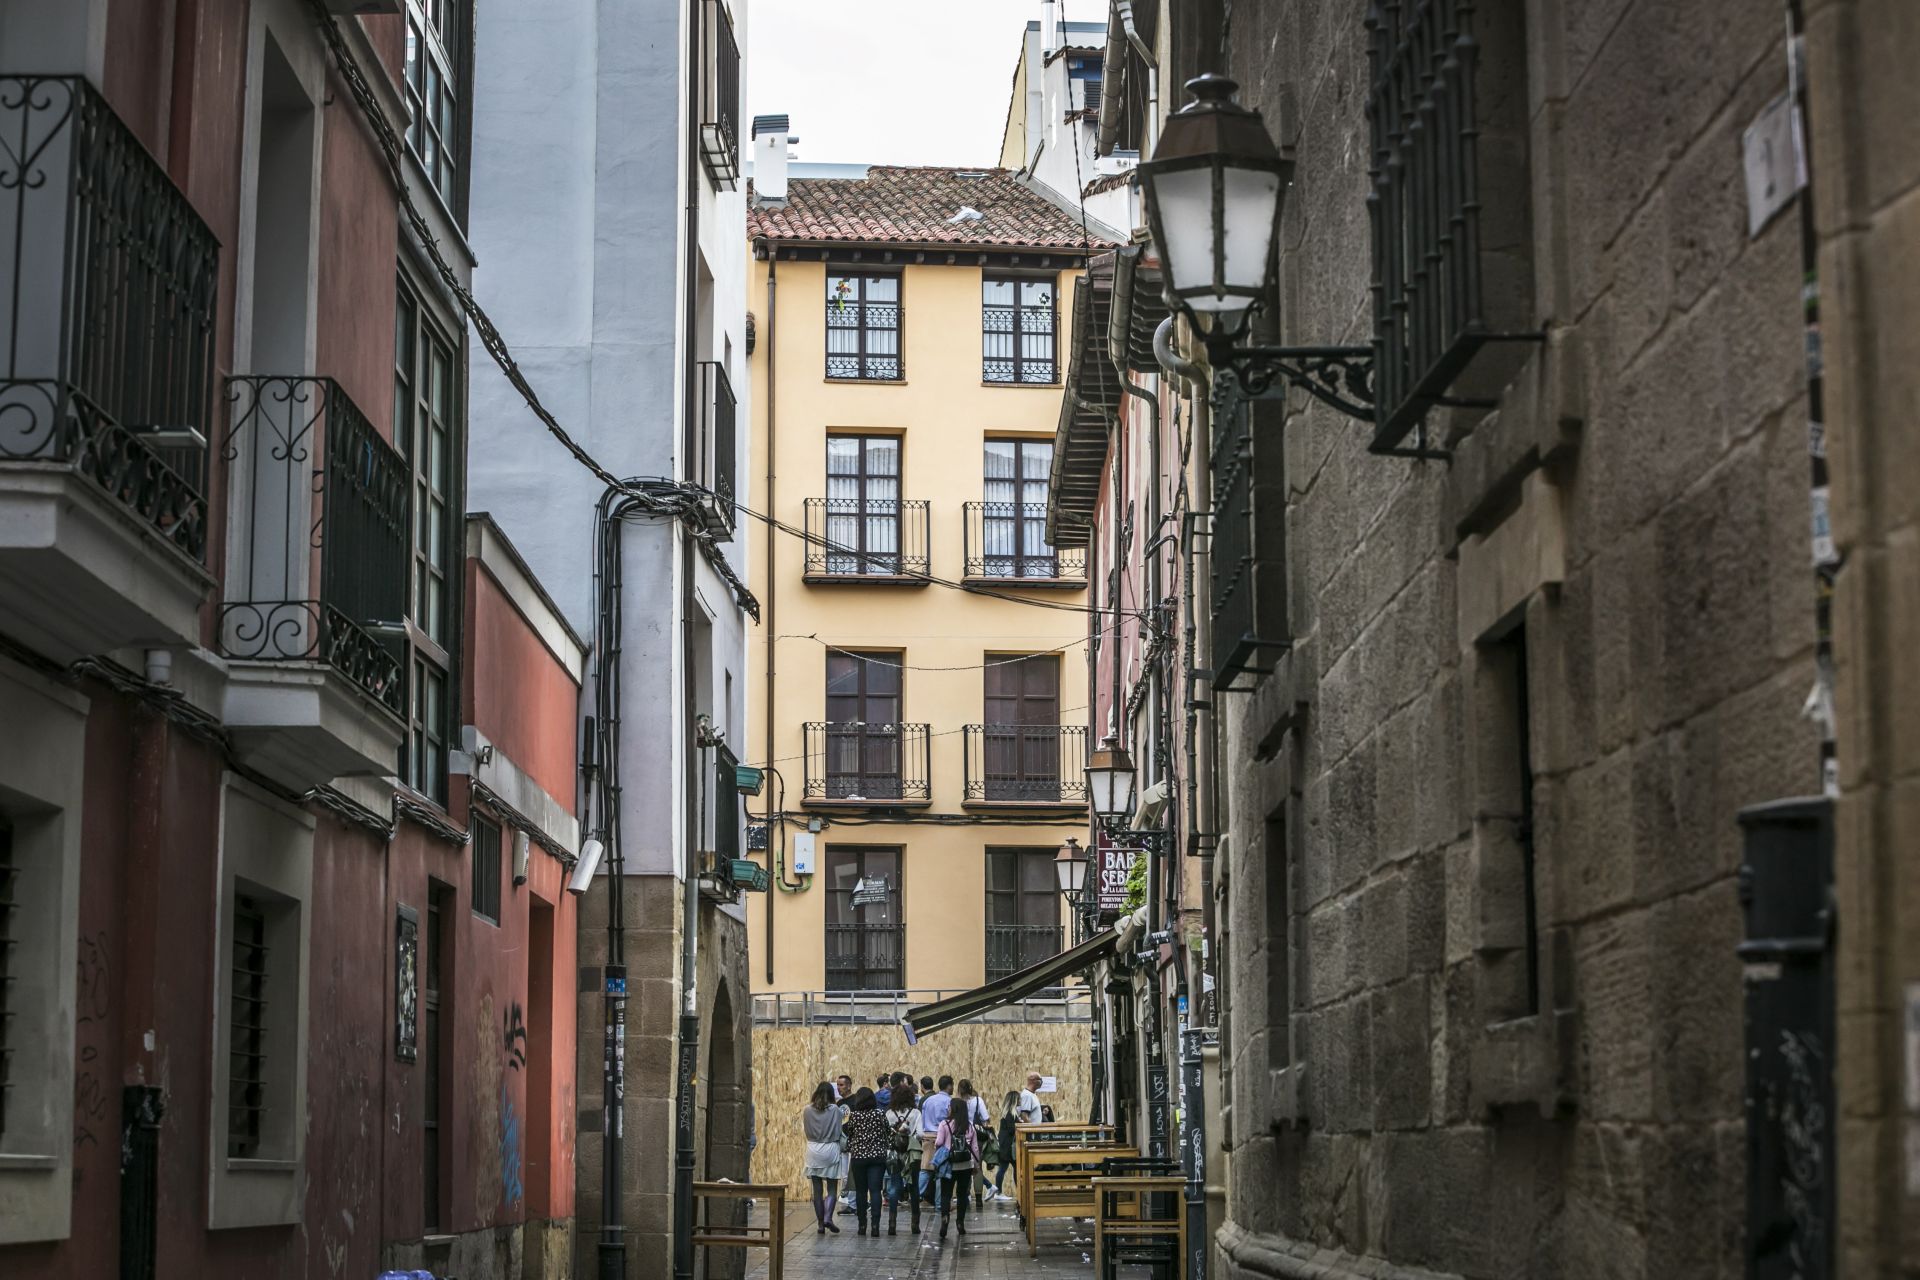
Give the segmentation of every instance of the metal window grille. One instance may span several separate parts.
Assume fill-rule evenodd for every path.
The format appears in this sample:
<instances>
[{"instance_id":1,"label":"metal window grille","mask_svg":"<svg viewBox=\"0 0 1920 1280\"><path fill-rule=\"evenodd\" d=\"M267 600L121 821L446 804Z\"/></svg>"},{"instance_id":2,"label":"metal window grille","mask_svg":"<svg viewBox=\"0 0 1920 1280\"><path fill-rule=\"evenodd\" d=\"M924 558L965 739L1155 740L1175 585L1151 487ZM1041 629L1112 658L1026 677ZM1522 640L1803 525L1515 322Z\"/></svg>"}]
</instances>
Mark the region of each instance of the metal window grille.
<instances>
[{"instance_id":1,"label":"metal window grille","mask_svg":"<svg viewBox=\"0 0 1920 1280\"><path fill-rule=\"evenodd\" d=\"M1496 315L1520 316L1530 305L1531 286L1524 218L1525 190L1494 192L1501 208L1489 211L1487 157L1510 169L1512 155L1524 157L1525 119L1482 118L1497 94L1477 99L1478 79L1483 66L1498 75L1510 61L1524 74L1524 41L1515 29L1475 32L1476 0L1373 0L1368 15L1371 86L1368 101L1372 153L1369 213L1373 231L1375 450L1395 449L1435 406L1490 408L1491 401L1464 396L1456 385L1485 343L1538 340L1538 333L1520 332L1528 321L1501 326ZM1505 263L1498 280L1483 280L1491 239Z\"/></svg>"},{"instance_id":2,"label":"metal window grille","mask_svg":"<svg viewBox=\"0 0 1920 1280\"><path fill-rule=\"evenodd\" d=\"M804 798L809 801L885 804L924 803L930 799L929 768L930 726L923 724L844 722L809 722L804 725L805 755Z\"/></svg>"},{"instance_id":3,"label":"metal window grille","mask_svg":"<svg viewBox=\"0 0 1920 1280\"><path fill-rule=\"evenodd\" d=\"M0 421L0 463L59 464L84 476L177 551L201 561L207 536L205 440L210 430L219 243L184 195L94 88L78 76L2 75L0 81L0 335Z\"/></svg>"},{"instance_id":4,"label":"metal window grille","mask_svg":"<svg viewBox=\"0 0 1920 1280\"><path fill-rule=\"evenodd\" d=\"M0 815L0 1138L4 1138L7 1128L8 1110L13 1086L11 1070L14 1045L13 1024L17 1016L12 997L17 981L18 926L21 870L16 859L13 822L4 815Z\"/></svg>"},{"instance_id":5,"label":"metal window grille","mask_svg":"<svg viewBox=\"0 0 1920 1280\"><path fill-rule=\"evenodd\" d=\"M983 380L988 382L1049 384L1057 381L1055 279L986 276L982 285Z\"/></svg>"},{"instance_id":6,"label":"metal window grille","mask_svg":"<svg viewBox=\"0 0 1920 1280\"><path fill-rule=\"evenodd\" d=\"M703 507L702 514L709 530L723 539L730 537L735 524L735 475L737 440L737 401L724 365L714 360L699 364L701 389L699 431L695 462L699 472L690 478L714 494L711 502Z\"/></svg>"},{"instance_id":7,"label":"metal window grille","mask_svg":"<svg viewBox=\"0 0 1920 1280\"><path fill-rule=\"evenodd\" d=\"M501 830L498 825L476 814L472 824L471 859L472 912L498 925L500 918L501 872Z\"/></svg>"},{"instance_id":8,"label":"metal window grille","mask_svg":"<svg viewBox=\"0 0 1920 1280\"><path fill-rule=\"evenodd\" d=\"M925 583L929 569L929 504L923 500L901 500L876 496L869 492L854 496L804 500L805 574L810 579L858 578L895 580L905 584Z\"/></svg>"},{"instance_id":9,"label":"metal window grille","mask_svg":"<svg viewBox=\"0 0 1920 1280\"><path fill-rule=\"evenodd\" d=\"M268 947L265 910L260 902L247 894L236 894L233 908L227 1155L231 1158L251 1158L259 1155L267 1102Z\"/></svg>"},{"instance_id":10,"label":"metal window grille","mask_svg":"<svg viewBox=\"0 0 1920 1280\"><path fill-rule=\"evenodd\" d=\"M706 0L704 7L708 57L703 118L700 139L702 160L718 189L733 190L740 176L738 123L741 59L731 18L722 0Z\"/></svg>"},{"instance_id":11,"label":"metal window grille","mask_svg":"<svg viewBox=\"0 0 1920 1280\"><path fill-rule=\"evenodd\" d=\"M963 504L965 575L970 578L1017 579L1049 585L1084 586L1087 575L1086 548L1058 548L1045 540L1047 503L1041 502L971 502Z\"/></svg>"},{"instance_id":12,"label":"metal window grille","mask_svg":"<svg viewBox=\"0 0 1920 1280\"><path fill-rule=\"evenodd\" d=\"M966 802L1079 806L1087 802L1084 774L1086 726L977 724L964 726L964 795Z\"/></svg>"},{"instance_id":13,"label":"metal window grille","mask_svg":"<svg viewBox=\"0 0 1920 1280\"><path fill-rule=\"evenodd\" d=\"M826 280L826 377L837 379L872 380L898 380L905 377L900 345L903 320L900 275L829 274Z\"/></svg>"}]
</instances>

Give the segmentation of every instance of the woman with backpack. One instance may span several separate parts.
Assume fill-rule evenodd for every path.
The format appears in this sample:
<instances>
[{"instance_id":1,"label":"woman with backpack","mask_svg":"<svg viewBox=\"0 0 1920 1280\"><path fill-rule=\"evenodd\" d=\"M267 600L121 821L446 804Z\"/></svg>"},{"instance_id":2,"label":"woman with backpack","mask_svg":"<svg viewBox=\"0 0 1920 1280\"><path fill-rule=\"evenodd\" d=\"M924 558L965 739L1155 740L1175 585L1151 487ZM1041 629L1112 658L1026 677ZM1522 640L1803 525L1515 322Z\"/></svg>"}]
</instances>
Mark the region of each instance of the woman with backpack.
<instances>
[{"instance_id":1,"label":"woman with backpack","mask_svg":"<svg viewBox=\"0 0 1920 1280\"><path fill-rule=\"evenodd\" d=\"M940 1239L946 1238L953 1202L958 1201L958 1233L966 1234L966 1217L975 1167L979 1158L978 1126L973 1123L972 1107L955 1103L937 1130L934 1170L939 1180Z\"/></svg>"},{"instance_id":2,"label":"woman with backpack","mask_svg":"<svg viewBox=\"0 0 1920 1280\"><path fill-rule=\"evenodd\" d=\"M992 1185L995 1198L1004 1198L1004 1182L1013 1158L1015 1146L1016 1126L1019 1122L1020 1110L1020 1093L1011 1089L1005 1094L995 1142L998 1158Z\"/></svg>"},{"instance_id":3,"label":"woman with backpack","mask_svg":"<svg viewBox=\"0 0 1920 1280\"><path fill-rule=\"evenodd\" d=\"M911 1210L910 1230L916 1234L920 1228L920 1201L916 1187L924 1135L924 1130L910 1079L903 1074L896 1077L884 1118L888 1128L888 1152L885 1183L885 1196L888 1208L888 1236L897 1234L897 1219L902 1193L908 1198Z\"/></svg>"},{"instance_id":4,"label":"woman with backpack","mask_svg":"<svg viewBox=\"0 0 1920 1280\"><path fill-rule=\"evenodd\" d=\"M882 1191L882 1181L888 1161L889 1134L883 1114L877 1104L873 1090L862 1086L853 1096L845 1124L859 1235L878 1236Z\"/></svg>"},{"instance_id":5,"label":"woman with backpack","mask_svg":"<svg viewBox=\"0 0 1920 1280\"><path fill-rule=\"evenodd\" d=\"M991 1115L986 1103L976 1092L970 1079L961 1079L956 1086L957 1103L963 1100L970 1124L980 1127L983 1135L976 1140L981 1166L973 1181L973 1201L975 1210L984 1209L985 1166L994 1162L997 1157L993 1147L995 1137Z\"/></svg>"},{"instance_id":6,"label":"woman with backpack","mask_svg":"<svg viewBox=\"0 0 1920 1280\"><path fill-rule=\"evenodd\" d=\"M805 1151L803 1173L811 1180L812 1198L821 1235L839 1230L831 1219L835 1208L842 1149L844 1112L837 1102L833 1084L822 1080L801 1116Z\"/></svg>"}]
</instances>

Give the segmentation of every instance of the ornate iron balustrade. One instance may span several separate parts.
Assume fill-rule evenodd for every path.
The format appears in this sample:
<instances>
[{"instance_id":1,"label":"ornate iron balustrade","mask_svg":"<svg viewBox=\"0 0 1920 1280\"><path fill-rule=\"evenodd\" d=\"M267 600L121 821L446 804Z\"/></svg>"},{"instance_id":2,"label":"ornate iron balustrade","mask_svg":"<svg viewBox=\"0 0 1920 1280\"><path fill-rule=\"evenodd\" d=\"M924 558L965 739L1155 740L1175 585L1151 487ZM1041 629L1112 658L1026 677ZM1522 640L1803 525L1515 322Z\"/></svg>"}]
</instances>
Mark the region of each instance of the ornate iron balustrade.
<instances>
[{"instance_id":1,"label":"ornate iron balustrade","mask_svg":"<svg viewBox=\"0 0 1920 1280\"><path fill-rule=\"evenodd\" d=\"M1008 804L1073 807L1087 804L1085 777L1085 726L972 724L964 727L964 797L968 804Z\"/></svg>"},{"instance_id":2,"label":"ornate iron balustrade","mask_svg":"<svg viewBox=\"0 0 1920 1280\"><path fill-rule=\"evenodd\" d=\"M1008 925L991 923L986 926L985 948L986 956L986 981L991 982L1050 959L1062 950L1062 928L1058 925Z\"/></svg>"},{"instance_id":3,"label":"ornate iron balustrade","mask_svg":"<svg viewBox=\"0 0 1920 1280\"><path fill-rule=\"evenodd\" d=\"M699 363L701 409L697 450L700 473L693 479L715 495L715 501L705 515L713 532L730 534L735 526L735 473L737 442L737 404L730 380L722 364L712 361Z\"/></svg>"},{"instance_id":4,"label":"ornate iron balustrade","mask_svg":"<svg viewBox=\"0 0 1920 1280\"><path fill-rule=\"evenodd\" d=\"M903 985L904 963L904 925L828 924L826 928L826 990L849 992L886 992L900 990Z\"/></svg>"},{"instance_id":5,"label":"ornate iron balustrade","mask_svg":"<svg viewBox=\"0 0 1920 1280\"><path fill-rule=\"evenodd\" d=\"M1054 306L1024 306L982 303L982 381L992 383L1051 385L1059 380L1056 344L1057 322Z\"/></svg>"},{"instance_id":6,"label":"ornate iron balustrade","mask_svg":"<svg viewBox=\"0 0 1920 1280\"><path fill-rule=\"evenodd\" d=\"M930 568L928 502L915 500L814 498L805 500L804 529L806 552L804 577L810 581L845 579L891 579L909 582L925 582Z\"/></svg>"},{"instance_id":7,"label":"ornate iron balustrade","mask_svg":"<svg viewBox=\"0 0 1920 1280\"><path fill-rule=\"evenodd\" d=\"M203 561L207 534L205 442L209 436L218 245L212 233L167 175L96 91L80 76L3 75L0 83L0 309L0 464L45 463L66 466L90 480L177 550Z\"/></svg>"},{"instance_id":8,"label":"ornate iron balustrade","mask_svg":"<svg viewBox=\"0 0 1920 1280\"><path fill-rule=\"evenodd\" d=\"M368 624L395 624L405 613L408 563L409 476L406 460L383 439L334 379L310 376L249 376L228 379L231 424L221 455L228 469L239 536L220 619L220 652L233 659L326 663L393 712L404 717L402 669L397 649L369 634Z\"/></svg>"},{"instance_id":9,"label":"ornate iron balustrade","mask_svg":"<svg viewBox=\"0 0 1920 1280\"><path fill-rule=\"evenodd\" d=\"M740 54L730 15L720 0L706 0L703 6L709 61L700 137L701 159L719 189L734 190L740 176L739 153Z\"/></svg>"},{"instance_id":10,"label":"ornate iron balustrade","mask_svg":"<svg viewBox=\"0 0 1920 1280\"><path fill-rule=\"evenodd\" d=\"M924 805L930 801L929 766L930 756L929 725L810 722L804 725L804 798L805 802L888 805Z\"/></svg>"},{"instance_id":11,"label":"ornate iron balustrade","mask_svg":"<svg viewBox=\"0 0 1920 1280\"><path fill-rule=\"evenodd\" d=\"M1054 548L1045 539L1047 508L1045 503L969 502L963 504L964 573L967 579L1023 584L1074 587L1086 585L1086 553L1084 548Z\"/></svg>"}]
</instances>

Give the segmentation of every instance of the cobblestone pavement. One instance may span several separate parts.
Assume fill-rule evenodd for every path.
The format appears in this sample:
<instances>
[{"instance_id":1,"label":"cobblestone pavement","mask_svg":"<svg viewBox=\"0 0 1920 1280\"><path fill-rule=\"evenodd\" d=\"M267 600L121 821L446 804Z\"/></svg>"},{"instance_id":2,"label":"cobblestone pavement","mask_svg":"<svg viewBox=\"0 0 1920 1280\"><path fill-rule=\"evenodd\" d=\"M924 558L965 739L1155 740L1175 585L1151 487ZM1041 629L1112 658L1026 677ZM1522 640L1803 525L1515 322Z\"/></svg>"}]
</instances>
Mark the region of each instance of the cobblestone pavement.
<instances>
[{"instance_id":1,"label":"cobblestone pavement","mask_svg":"<svg viewBox=\"0 0 1920 1280\"><path fill-rule=\"evenodd\" d=\"M968 1214L968 1234L961 1237L953 1226L944 1242L938 1238L938 1213L923 1211L919 1236L909 1233L907 1209L902 1205L898 1236L886 1236L884 1213L879 1237L858 1236L852 1214L835 1217L841 1234L819 1236L810 1204L788 1205L784 1280L905 1280L909 1277L964 1277L968 1280L1001 1280L1008 1277L1033 1277L1038 1280L1092 1280L1091 1225L1083 1221L1051 1219L1041 1222L1038 1258L1029 1258L1011 1196ZM767 1255L763 1249L750 1251L747 1280L767 1280ZM755 1221L761 1220L765 1207L755 1207Z\"/></svg>"}]
</instances>

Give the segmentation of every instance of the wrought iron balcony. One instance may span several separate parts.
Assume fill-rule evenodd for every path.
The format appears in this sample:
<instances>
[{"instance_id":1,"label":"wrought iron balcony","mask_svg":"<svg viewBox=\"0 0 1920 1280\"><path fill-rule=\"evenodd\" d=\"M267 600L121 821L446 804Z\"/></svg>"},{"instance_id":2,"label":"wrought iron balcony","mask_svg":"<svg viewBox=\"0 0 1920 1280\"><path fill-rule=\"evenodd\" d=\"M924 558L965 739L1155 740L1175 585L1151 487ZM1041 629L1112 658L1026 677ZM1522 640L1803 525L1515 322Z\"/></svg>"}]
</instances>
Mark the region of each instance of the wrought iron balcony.
<instances>
[{"instance_id":1,"label":"wrought iron balcony","mask_svg":"<svg viewBox=\"0 0 1920 1280\"><path fill-rule=\"evenodd\" d=\"M904 987L904 927L900 925L870 925L830 924L826 927L826 991L895 991Z\"/></svg>"},{"instance_id":2,"label":"wrought iron balcony","mask_svg":"<svg viewBox=\"0 0 1920 1280\"><path fill-rule=\"evenodd\" d=\"M804 725L804 803L830 805L924 806L929 803L929 725L811 722Z\"/></svg>"},{"instance_id":3,"label":"wrought iron balcony","mask_svg":"<svg viewBox=\"0 0 1920 1280\"><path fill-rule=\"evenodd\" d=\"M874 581L924 586L930 569L928 502L849 498L813 498L805 501L804 529L806 546L805 582Z\"/></svg>"},{"instance_id":4,"label":"wrought iron balcony","mask_svg":"<svg viewBox=\"0 0 1920 1280\"><path fill-rule=\"evenodd\" d=\"M740 73L741 59L730 15L721 0L705 0L703 7L708 58L700 138L701 159L719 190L734 190L740 177L738 116L740 100Z\"/></svg>"},{"instance_id":5,"label":"wrought iron balcony","mask_svg":"<svg viewBox=\"0 0 1920 1280\"><path fill-rule=\"evenodd\" d=\"M719 540L730 540L735 526L735 469L737 444L736 399L724 366L718 362L699 362L701 409L694 481L715 494L713 501L704 503L699 513L705 527Z\"/></svg>"},{"instance_id":6,"label":"wrought iron balcony","mask_svg":"<svg viewBox=\"0 0 1920 1280\"><path fill-rule=\"evenodd\" d=\"M218 257L216 238L166 173L93 88L79 76L0 75L0 353L0 467L49 466L73 471L171 547L196 562L203 561L207 534L206 443L209 434Z\"/></svg>"},{"instance_id":7,"label":"wrought iron balcony","mask_svg":"<svg viewBox=\"0 0 1920 1280\"><path fill-rule=\"evenodd\" d=\"M964 727L965 804L971 807L1008 805L1053 808L1083 807L1088 801L1084 776L1086 727L1074 726L973 724Z\"/></svg>"},{"instance_id":8,"label":"wrought iron balcony","mask_svg":"<svg viewBox=\"0 0 1920 1280\"><path fill-rule=\"evenodd\" d=\"M970 502L963 504L965 578L971 582L1074 589L1086 586L1086 553L1084 548L1054 548L1045 539L1046 507L1044 503Z\"/></svg>"},{"instance_id":9,"label":"wrought iron balcony","mask_svg":"<svg viewBox=\"0 0 1920 1280\"><path fill-rule=\"evenodd\" d=\"M1059 924L1041 925L1008 925L991 923L986 926L986 981L991 982L1052 958L1062 950L1062 930Z\"/></svg>"},{"instance_id":10,"label":"wrought iron balcony","mask_svg":"<svg viewBox=\"0 0 1920 1280\"><path fill-rule=\"evenodd\" d=\"M223 449L238 534L220 621L220 652L231 659L326 664L394 713L405 717L398 649L368 633L368 623L396 624L405 613L408 564L409 473L405 459L384 440L334 379L314 376L247 376L227 380L232 422Z\"/></svg>"}]
</instances>

